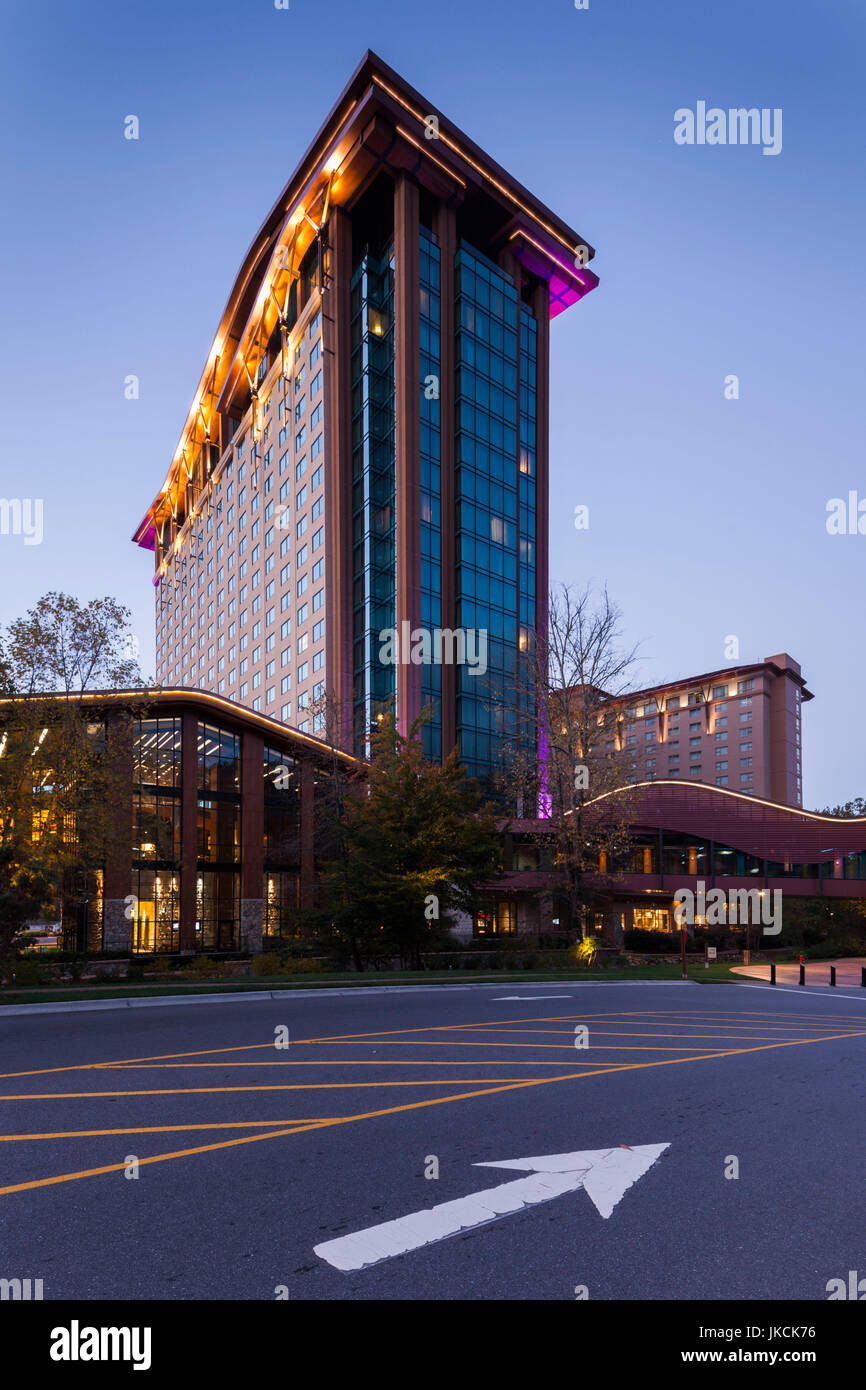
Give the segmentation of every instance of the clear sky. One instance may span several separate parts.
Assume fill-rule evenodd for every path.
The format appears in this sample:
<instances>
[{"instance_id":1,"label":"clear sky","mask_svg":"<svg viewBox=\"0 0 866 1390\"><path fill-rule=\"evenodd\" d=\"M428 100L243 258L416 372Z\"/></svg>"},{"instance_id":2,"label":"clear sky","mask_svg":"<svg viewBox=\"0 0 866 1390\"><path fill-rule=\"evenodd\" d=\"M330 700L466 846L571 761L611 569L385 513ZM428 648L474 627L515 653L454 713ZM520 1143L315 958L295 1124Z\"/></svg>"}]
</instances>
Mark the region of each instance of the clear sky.
<instances>
[{"instance_id":1,"label":"clear sky","mask_svg":"<svg viewBox=\"0 0 866 1390\"><path fill-rule=\"evenodd\" d=\"M129 539L164 478L236 271L259 225L362 55L371 47L595 246L599 289L552 324L550 572L554 581L607 583L624 612L627 639L641 644L640 684L723 667L725 638L737 636L741 662L788 650L800 663L816 699L804 709L804 805L813 807L866 794L863 610L866 535L828 535L826 502L856 490L864 500L864 197L866 9L862 0L593 0L581 11L569 0L415 0L295 0L278 12L270 0L0 1L0 165L5 209L0 224L2 430L0 497L43 499L43 543L0 534L0 622L8 621L53 587L87 598L109 591L131 607L144 669L153 670L152 558ZM760 145L676 145L674 112L698 105L782 109L782 152L765 156ZM123 139L124 117L139 117L140 140ZM124 399L124 377L140 377L140 399ZM574 529L574 507L589 506L589 529ZM739 376L739 400L724 399L727 375Z\"/></svg>"}]
</instances>

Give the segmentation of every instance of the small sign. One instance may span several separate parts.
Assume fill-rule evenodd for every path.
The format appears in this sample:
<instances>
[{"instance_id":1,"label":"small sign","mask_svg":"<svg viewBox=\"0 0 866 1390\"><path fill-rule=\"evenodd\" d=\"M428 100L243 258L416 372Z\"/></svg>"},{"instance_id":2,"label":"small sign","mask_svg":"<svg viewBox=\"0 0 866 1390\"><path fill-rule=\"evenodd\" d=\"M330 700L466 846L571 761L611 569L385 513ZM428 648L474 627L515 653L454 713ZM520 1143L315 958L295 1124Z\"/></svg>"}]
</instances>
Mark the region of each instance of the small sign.
<instances>
[{"instance_id":1,"label":"small sign","mask_svg":"<svg viewBox=\"0 0 866 1390\"><path fill-rule=\"evenodd\" d=\"M716 960L717 956L717 948L713 947L707 947L707 956L708 960Z\"/></svg>"}]
</instances>

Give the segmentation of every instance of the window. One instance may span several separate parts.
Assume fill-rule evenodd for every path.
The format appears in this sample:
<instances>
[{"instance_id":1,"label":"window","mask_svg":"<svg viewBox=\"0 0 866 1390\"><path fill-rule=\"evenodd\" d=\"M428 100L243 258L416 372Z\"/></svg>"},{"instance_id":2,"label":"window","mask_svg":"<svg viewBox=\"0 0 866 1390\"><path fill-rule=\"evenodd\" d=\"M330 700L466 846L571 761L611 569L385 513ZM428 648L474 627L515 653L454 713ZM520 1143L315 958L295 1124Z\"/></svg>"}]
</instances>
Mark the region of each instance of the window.
<instances>
[{"instance_id":1,"label":"window","mask_svg":"<svg viewBox=\"0 0 866 1390\"><path fill-rule=\"evenodd\" d=\"M739 764L741 768L747 767L751 767L753 762L752 757L740 757Z\"/></svg>"},{"instance_id":2,"label":"window","mask_svg":"<svg viewBox=\"0 0 866 1390\"><path fill-rule=\"evenodd\" d=\"M721 685L713 688L712 693L712 697L714 700L719 699L725 699L728 694L728 689L727 685Z\"/></svg>"},{"instance_id":3,"label":"window","mask_svg":"<svg viewBox=\"0 0 866 1390\"><path fill-rule=\"evenodd\" d=\"M737 694L742 694L753 689L754 687L754 679L749 679L738 682L737 689Z\"/></svg>"},{"instance_id":4,"label":"window","mask_svg":"<svg viewBox=\"0 0 866 1390\"><path fill-rule=\"evenodd\" d=\"M740 753L746 753L751 752L753 746L751 742L741 742L739 749Z\"/></svg>"}]
</instances>

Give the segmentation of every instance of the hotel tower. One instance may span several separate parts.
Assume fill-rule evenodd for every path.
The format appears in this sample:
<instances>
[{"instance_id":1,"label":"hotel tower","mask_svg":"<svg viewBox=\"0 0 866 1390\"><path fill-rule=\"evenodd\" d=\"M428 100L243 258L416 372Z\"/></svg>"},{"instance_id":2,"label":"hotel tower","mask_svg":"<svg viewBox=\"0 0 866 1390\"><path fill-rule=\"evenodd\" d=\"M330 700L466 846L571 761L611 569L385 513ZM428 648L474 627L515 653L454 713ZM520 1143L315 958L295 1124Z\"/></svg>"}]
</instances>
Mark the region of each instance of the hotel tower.
<instances>
[{"instance_id":1,"label":"hotel tower","mask_svg":"<svg viewBox=\"0 0 866 1390\"><path fill-rule=\"evenodd\" d=\"M167 689L200 689L362 754L379 713L392 706L403 731L426 704L434 710L424 734L428 755L438 759L456 744L468 769L486 783L495 766L519 657L547 622L549 321L596 287L592 247L376 56L368 52L256 234L235 280L165 481L135 533L134 542L153 551L158 683ZM383 659L383 632L445 634L431 660ZM461 635L484 662L471 665L449 634Z\"/></svg>"}]
</instances>

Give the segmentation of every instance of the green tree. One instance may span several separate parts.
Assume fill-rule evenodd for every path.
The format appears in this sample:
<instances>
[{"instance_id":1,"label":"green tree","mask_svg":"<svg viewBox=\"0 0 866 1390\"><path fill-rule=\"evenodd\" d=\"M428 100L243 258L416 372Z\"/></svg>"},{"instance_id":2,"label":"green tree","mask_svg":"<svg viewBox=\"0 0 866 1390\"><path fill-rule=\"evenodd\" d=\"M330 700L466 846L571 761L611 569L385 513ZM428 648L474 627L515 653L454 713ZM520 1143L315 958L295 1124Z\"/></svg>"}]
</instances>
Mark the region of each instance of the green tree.
<instances>
[{"instance_id":1,"label":"green tree","mask_svg":"<svg viewBox=\"0 0 866 1390\"><path fill-rule=\"evenodd\" d=\"M132 650L128 611L109 597L81 604L67 594L49 593L33 609L0 632L0 956L8 953L16 935L28 921L59 910L65 881L70 875L96 872L101 866L119 796L128 794L107 744L102 712L84 693L143 684ZM119 742L122 738L122 721L133 717L133 706L128 704L113 727Z\"/></svg>"},{"instance_id":2,"label":"green tree","mask_svg":"<svg viewBox=\"0 0 866 1390\"><path fill-rule=\"evenodd\" d=\"M365 959L394 953L421 969L421 952L444 940L449 912L474 910L478 885L499 875L501 844L491 809L483 804L476 783L467 777L454 752L441 766L424 760L420 729L428 716L426 712L414 722L405 738L398 732L392 713L384 716L373 735L371 761L365 779L344 798L341 818L334 820L334 852L322 876L323 910L335 934L347 945L359 969Z\"/></svg>"}]
</instances>

